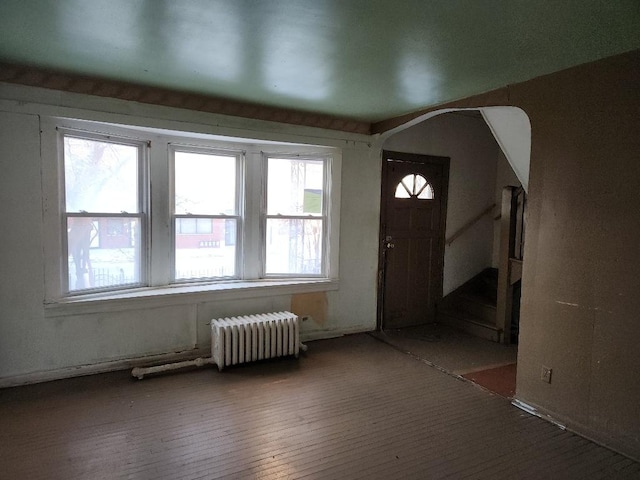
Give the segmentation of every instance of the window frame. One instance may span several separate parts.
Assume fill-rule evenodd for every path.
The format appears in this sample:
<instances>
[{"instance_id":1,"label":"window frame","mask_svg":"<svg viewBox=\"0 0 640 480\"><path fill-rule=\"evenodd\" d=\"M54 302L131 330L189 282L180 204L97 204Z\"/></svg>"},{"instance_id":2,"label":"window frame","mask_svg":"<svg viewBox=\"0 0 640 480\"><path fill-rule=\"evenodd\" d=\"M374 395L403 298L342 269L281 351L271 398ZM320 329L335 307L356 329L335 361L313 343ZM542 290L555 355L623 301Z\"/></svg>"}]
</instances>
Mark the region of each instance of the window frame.
<instances>
[{"instance_id":1,"label":"window frame","mask_svg":"<svg viewBox=\"0 0 640 480\"><path fill-rule=\"evenodd\" d=\"M261 230L261 278L328 278L328 266L329 214L331 210L331 194L330 190L331 178L332 154L295 154L262 152L263 171L262 180ZM322 210L321 215L310 215L268 214L268 163L270 158L277 159L282 159L320 161L323 163L323 174L322 189L323 193ZM303 220L318 219L322 221L322 245L320 274L309 274L295 273L291 274L275 273L267 273L267 224L269 219L299 219Z\"/></svg>"},{"instance_id":2,"label":"window frame","mask_svg":"<svg viewBox=\"0 0 640 480\"><path fill-rule=\"evenodd\" d=\"M57 127L57 146L61 188L59 196L59 206L61 225L61 235L62 295L67 296L82 295L103 292L113 292L123 290L129 290L146 286L148 282L149 272L149 247L150 243L149 228L149 172L148 149L149 143L123 136L113 135L66 127ZM123 212L118 213L81 211L77 212L68 212L66 206L65 139L67 137L113 144L131 146L137 148L137 213ZM104 287L87 288L79 290L70 290L69 275L68 247L69 237L68 232L69 218L137 218L140 225L140 264L137 265L139 278L138 282Z\"/></svg>"},{"instance_id":3,"label":"window frame","mask_svg":"<svg viewBox=\"0 0 640 480\"><path fill-rule=\"evenodd\" d=\"M244 208L245 150L219 148L221 147L206 147L180 143L168 143L169 174L169 193L171 205L171 261L170 284L188 284L202 282L214 282L234 280L239 280L243 278L242 260L244 251L243 232L243 226L245 214ZM176 152L193 153L207 155L216 155L234 157L236 166L235 175L235 215L194 214L175 214L175 178ZM236 238L234 266L235 275L224 277L209 277L176 279L176 227L178 218L192 218L196 220L196 233L198 219L236 219L236 225L235 240Z\"/></svg>"}]
</instances>

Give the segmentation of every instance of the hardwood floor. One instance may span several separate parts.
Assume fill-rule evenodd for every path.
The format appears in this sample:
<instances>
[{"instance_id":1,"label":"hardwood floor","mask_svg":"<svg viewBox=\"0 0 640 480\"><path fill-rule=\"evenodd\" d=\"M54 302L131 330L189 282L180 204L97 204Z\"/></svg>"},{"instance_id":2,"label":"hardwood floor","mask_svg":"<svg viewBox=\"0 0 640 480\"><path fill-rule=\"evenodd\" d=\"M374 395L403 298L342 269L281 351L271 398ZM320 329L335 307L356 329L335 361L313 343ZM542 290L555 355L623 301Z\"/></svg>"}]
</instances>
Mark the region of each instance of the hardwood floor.
<instances>
[{"instance_id":1,"label":"hardwood floor","mask_svg":"<svg viewBox=\"0 0 640 480\"><path fill-rule=\"evenodd\" d=\"M463 375L473 372L515 363L517 359L517 345L504 345L471 335L447 325L439 323L371 333L384 342L388 343L402 351L408 352L433 364L450 373L457 375Z\"/></svg>"},{"instance_id":2,"label":"hardwood floor","mask_svg":"<svg viewBox=\"0 0 640 480\"><path fill-rule=\"evenodd\" d=\"M75 479L126 478L136 479L291 478L329 479L374 478L533 478L583 479L640 478L640 464L516 409L505 399L446 374L365 334L309 343L309 352L299 360L285 359L231 368L220 374L214 367L135 381L126 371L0 390L0 479Z\"/></svg>"}]
</instances>

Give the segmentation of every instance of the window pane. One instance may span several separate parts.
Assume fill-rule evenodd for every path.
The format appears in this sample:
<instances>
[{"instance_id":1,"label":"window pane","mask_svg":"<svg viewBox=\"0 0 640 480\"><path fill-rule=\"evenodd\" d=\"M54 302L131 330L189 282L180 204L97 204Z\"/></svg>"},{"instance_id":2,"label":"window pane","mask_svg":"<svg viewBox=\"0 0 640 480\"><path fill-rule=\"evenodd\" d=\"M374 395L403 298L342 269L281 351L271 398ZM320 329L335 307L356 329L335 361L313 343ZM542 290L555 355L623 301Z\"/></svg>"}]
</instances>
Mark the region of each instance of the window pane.
<instances>
[{"instance_id":1,"label":"window pane","mask_svg":"<svg viewBox=\"0 0 640 480\"><path fill-rule=\"evenodd\" d=\"M217 215L221 214L236 215L236 171L237 157L220 155L194 153L175 151L175 214L206 214Z\"/></svg>"},{"instance_id":2,"label":"window pane","mask_svg":"<svg viewBox=\"0 0 640 480\"><path fill-rule=\"evenodd\" d=\"M138 148L134 146L64 136L65 191L66 212L79 212L122 213L120 212L138 213L139 209L138 196Z\"/></svg>"},{"instance_id":3,"label":"window pane","mask_svg":"<svg viewBox=\"0 0 640 480\"><path fill-rule=\"evenodd\" d=\"M176 232L183 234L192 234L196 233L196 218L177 218L176 221L177 223L176 228Z\"/></svg>"},{"instance_id":4,"label":"window pane","mask_svg":"<svg viewBox=\"0 0 640 480\"><path fill-rule=\"evenodd\" d=\"M415 175L408 175L403 178L401 182L409 193L411 195L415 194Z\"/></svg>"},{"instance_id":5,"label":"window pane","mask_svg":"<svg viewBox=\"0 0 640 480\"><path fill-rule=\"evenodd\" d=\"M268 183L267 214L272 215L280 214L285 215L322 215L323 201L324 171L324 162L320 160L310 160L290 159L268 158Z\"/></svg>"},{"instance_id":6,"label":"window pane","mask_svg":"<svg viewBox=\"0 0 640 480\"><path fill-rule=\"evenodd\" d=\"M395 193L395 198L410 198L410 194L402 181L397 185Z\"/></svg>"},{"instance_id":7,"label":"window pane","mask_svg":"<svg viewBox=\"0 0 640 480\"><path fill-rule=\"evenodd\" d=\"M213 223L211 219L205 218L201 218L196 220L196 225L197 225L196 229L196 233L201 234L212 234L213 232Z\"/></svg>"},{"instance_id":8,"label":"window pane","mask_svg":"<svg viewBox=\"0 0 640 480\"><path fill-rule=\"evenodd\" d=\"M397 185L395 193L395 198L407 198L416 197L420 199L434 199L434 194L433 189L424 177L420 175L412 174L404 177L398 185Z\"/></svg>"},{"instance_id":9,"label":"window pane","mask_svg":"<svg viewBox=\"0 0 640 480\"><path fill-rule=\"evenodd\" d=\"M140 222L138 218L113 217L90 218L86 217L69 217L67 221L68 245L68 279L70 292L82 290L136 284L141 283L140 272L141 259L140 236Z\"/></svg>"},{"instance_id":10,"label":"window pane","mask_svg":"<svg viewBox=\"0 0 640 480\"><path fill-rule=\"evenodd\" d=\"M434 194L433 189L431 185L427 184L417 197L420 199L432 199L434 198Z\"/></svg>"},{"instance_id":11,"label":"window pane","mask_svg":"<svg viewBox=\"0 0 640 480\"><path fill-rule=\"evenodd\" d=\"M180 230L176 224L175 247L175 279L180 280L231 277L236 277L236 253L235 242L237 226L237 219L218 219L202 218L192 219L179 218L175 220L185 226L185 221L193 221L193 230ZM200 233L208 230L210 233Z\"/></svg>"},{"instance_id":12,"label":"window pane","mask_svg":"<svg viewBox=\"0 0 640 480\"><path fill-rule=\"evenodd\" d=\"M318 219L268 219L266 233L266 274L294 274L317 275L322 274L322 244L323 234L322 229L323 221Z\"/></svg>"}]
</instances>

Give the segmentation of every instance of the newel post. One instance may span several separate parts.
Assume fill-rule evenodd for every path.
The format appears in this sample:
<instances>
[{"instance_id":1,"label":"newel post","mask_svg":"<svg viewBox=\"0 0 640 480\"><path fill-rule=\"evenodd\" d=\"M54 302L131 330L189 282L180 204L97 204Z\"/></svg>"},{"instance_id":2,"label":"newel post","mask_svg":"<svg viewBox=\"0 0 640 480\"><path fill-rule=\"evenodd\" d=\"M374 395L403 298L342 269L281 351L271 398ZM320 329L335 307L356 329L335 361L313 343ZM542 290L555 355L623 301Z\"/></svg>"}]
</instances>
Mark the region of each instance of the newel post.
<instances>
[{"instance_id":1,"label":"newel post","mask_svg":"<svg viewBox=\"0 0 640 480\"><path fill-rule=\"evenodd\" d=\"M501 337L501 342L505 344L510 344L511 340L511 326L513 303L513 287L509 280L510 274L509 270L510 266L510 259L515 255L515 237L516 225L517 197L513 194L518 187L507 186L503 188L502 195L500 227L500 242L498 283L496 313L496 327L502 332Z\"/></svg>"}]
</instances>

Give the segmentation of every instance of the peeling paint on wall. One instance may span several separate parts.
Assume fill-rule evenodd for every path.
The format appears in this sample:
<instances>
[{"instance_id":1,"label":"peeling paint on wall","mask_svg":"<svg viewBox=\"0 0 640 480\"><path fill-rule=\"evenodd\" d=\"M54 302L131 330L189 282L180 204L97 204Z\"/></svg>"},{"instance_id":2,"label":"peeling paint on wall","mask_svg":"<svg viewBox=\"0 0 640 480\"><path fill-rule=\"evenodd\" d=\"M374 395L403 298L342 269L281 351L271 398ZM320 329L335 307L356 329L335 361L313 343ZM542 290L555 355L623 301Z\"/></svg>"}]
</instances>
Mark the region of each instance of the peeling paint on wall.
<instances>
[{"instance_id":1,"label":"peeling paint on wall","mask_svg":"<svg viewBox=\"0 0 640 480\"><path fill-rule=\"evenodd\" d=\"M579 304L572 303L560 301L556 301L556 303L563 305L565 305L573 307L579 307Z\"/></svg>"},{"instance_id":2,"label":"peeling paint on wall","mask_svg":"<svg viewBox=\"0 0 640 480\"><path fill-rule=\"evenodd\" d=\"M327 307L328 305L326 292L315 292L313 293L308 293L292 295L291 302L291 311L304 320L304 317L310 317L317 324L322 325L326 322L327 316Z\"/></svg>"}]
</instances>

